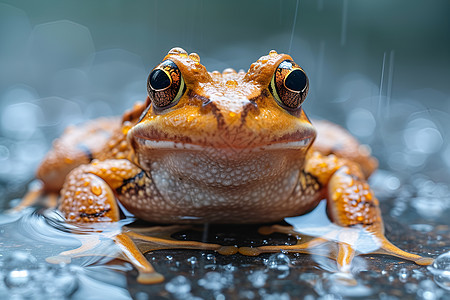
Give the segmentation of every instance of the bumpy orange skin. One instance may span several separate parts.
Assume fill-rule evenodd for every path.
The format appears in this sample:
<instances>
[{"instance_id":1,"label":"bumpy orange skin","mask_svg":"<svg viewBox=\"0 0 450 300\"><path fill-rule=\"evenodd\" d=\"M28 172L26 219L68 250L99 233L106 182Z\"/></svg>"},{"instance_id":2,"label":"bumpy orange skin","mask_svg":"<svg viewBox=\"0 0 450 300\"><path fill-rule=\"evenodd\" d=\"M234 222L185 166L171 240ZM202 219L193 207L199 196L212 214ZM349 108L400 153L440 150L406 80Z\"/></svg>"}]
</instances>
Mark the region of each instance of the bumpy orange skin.
<instances>
[{"instance_id":1,"label":"bumpy orange skin","mask_svg":"<svg viewBox=\"0 0 450 300\"><path fill-rule=\"evenodd\" d=\"M37 172L48 192L61 192L59 208L69 220L77 222L116 221L120 215L116 201L139 218L159 223L256 223L277 221L289 216L299 215L311 210L324 197L329 199L331 216L338 224L349 225L381 222L376 200L364 180L378 165L368 151L344 130L336 125L324 121L314 122L320 129L317 139L315 129L302 109L290 110L283 107L275 100L268 88L277 67L283 60L293 60L290 56L272 51L251 65L247 73L227 69L223 73L207 71L196 54L188 55L183 49L175 48L164 58L174 62L182 75L186 89L179 100L173 105L163 109L154 106L149 98L124 114L122 119L100 119L69 129L57 142ZM371 197L373 202L360 204L345 199ZM350 184L347 177L356 178L357 183Z\"/></svg>"},{"instance_id":2,"label":"bumpy orange skin","mask_svg":"<svg viewBox=\"0 0 450 300\"><path fill-rule=\"evenodd\" d=\"M172 61L176 67L176 86L184 87L178 91L161 90L157 100L167 106L160 107L148 97L144 103L138 103L120 119L116 118L95 120L78 127L71 127L58 139L37 172L37 177L43 181L44 191L51 193L60 193L59 208L70 222L107 222L120 220L120 206L143 220L160 223L260 223L280 221L287 217L300 215L310 211L323 199L327 198L329 218L342 227L360 227L378 240L380 247L376 253L384 253L414 261L419 264L430 264L434 260L405 252L392 245L385 237L378 201L366 181L377 166L377 160L370 156L370 151L341 127L326 121L314 121L314 127L301 107L296 108L283 106L283 100L273 93L272 79L280 63L286 60L293 60L290 56L272 51L251 65L248 72L231 70L207 72L196 53L189 54L179 48L173 48L164 59ZM132 232L120 234L114 239L128 258L141 271L141 282L159 282L163 277L156 273L130 239ZM143 236L137 237L157 245L150 249L195 248L208 249L230 254L239 251L233 247L230 251L219 245L184 241L164 240ZM255 248L240 247L239 252L248 255L284 250L304 253L328 240L320 237L303 244L259 247ZM357 250L345 242L338 242L338 250L333 255L340 269L348 272L350 263ZM291 227L274 225L268 231L277 231L298 235ZM306 84L302 98L288 98L287 106L303 101L308 89ZM19 207L27 206L35 192L30 193ZM162 99L166 95L178 95L175 99ZM277 89L283 82L283 78L277 78ZM83 253L84 246L71 252ZM280 76L290 73L283 69ZM152 89L149 94L153 96L157 89ZM287 94L294 97L295 93L290 90Z\"/></svg>"}]
</instances>

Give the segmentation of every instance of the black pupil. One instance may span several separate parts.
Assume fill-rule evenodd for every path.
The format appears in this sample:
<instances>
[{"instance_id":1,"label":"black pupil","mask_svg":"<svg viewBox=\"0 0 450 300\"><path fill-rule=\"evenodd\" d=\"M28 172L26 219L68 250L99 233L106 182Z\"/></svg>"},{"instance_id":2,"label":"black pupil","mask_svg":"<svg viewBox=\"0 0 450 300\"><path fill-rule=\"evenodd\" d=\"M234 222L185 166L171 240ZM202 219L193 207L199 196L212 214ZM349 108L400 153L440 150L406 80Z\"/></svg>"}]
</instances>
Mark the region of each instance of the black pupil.
<instances>
[{"instance_id":1,"label":"black pupil","mask_svg":"<svg viewBox=\"0 0 450 300\"><path fill-rule=\"evenodd\" d=\"M299 92L303 91L306 86L307 82L306 75L300 70L296 69L289 73L285 80L285 86L290 90Z\"/></svg>"},{"instance_id":2,"label":"black pupil","mask_svg":"<svg viewBox=\"0 0 450 300\"><path fill-rule=\"evenodd\" d=\"M155 90L161 90L166 88L170 86L171 82L169 77L168 76L164 71L160 69L156 69L155 71L154 69L150 75L150 79L149 79L151 87Z\"/></svg>"}]
</instances>

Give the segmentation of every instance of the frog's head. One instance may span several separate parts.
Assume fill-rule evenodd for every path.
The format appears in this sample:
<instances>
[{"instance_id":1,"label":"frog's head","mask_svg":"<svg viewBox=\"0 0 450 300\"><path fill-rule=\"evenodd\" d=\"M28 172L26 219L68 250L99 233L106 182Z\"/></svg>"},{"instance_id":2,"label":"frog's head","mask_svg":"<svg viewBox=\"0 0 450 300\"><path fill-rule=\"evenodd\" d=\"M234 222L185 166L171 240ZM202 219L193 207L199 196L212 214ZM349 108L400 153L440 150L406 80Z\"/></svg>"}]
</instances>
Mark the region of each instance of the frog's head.
<instances>
[{"instance_id":1,"label":"frog's head","mask_svg":"<svg viewBox=\"0 0 450 300\"><path fill-rule=\"evenodd\" d=\"M279 54L273 51L252 64L248 72L226 69L221 73L217 71L209 72L201 65L199 56L195 53L189 54L181 48L173 48L160 64L152 70L148 78L149 105L137 124L129 131L128 137L136 152L141 166L147 170L163 169L182 178L197 178L201 181L208 168L216 168L223 178L232 177L235 171L241 174L251 171L256 174L255 180L272 177L286 172L287 168L295 165L298 171L301 167L307 150L315 138L316 132L302 109L302 104L308 92L308 79L302 68L295 63L289 55ZM219 176L213 179L209 176L205 182L221 184ZM235 184L245 184L246 180L239 180L239 175L230 180Z\"/></svg>"},{"instance_id":2,"label":"frog's head","mask_svg":"<svg viewBox=\"0 0 450 300\"><path fill-rule=\"evenodd\" d=\"M189 55L182 48L173 48L160 64L151 71L147 82L150 104L130 133L133 145L138 149L161 150L192 148L197 149L212 148L238 152L247 150L292 149L298 150L308 147L315 137L315 131L302 109L302 104L308 92L308 79L302 68L295 63L289 55L277 53L273 51L252 64L248 72L226 69L221 73L217 71L210 73L200 62L199 56L194 53Z\"/></svg>"}]
</instances>

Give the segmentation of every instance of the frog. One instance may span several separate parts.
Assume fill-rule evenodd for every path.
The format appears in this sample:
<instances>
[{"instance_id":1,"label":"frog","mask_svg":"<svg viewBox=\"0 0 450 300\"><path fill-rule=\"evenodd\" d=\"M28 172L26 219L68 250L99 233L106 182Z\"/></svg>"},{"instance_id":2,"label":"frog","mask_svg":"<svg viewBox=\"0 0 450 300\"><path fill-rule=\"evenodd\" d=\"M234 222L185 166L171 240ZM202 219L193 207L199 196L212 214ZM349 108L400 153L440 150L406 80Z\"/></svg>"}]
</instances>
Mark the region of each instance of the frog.
<instances>
[{"instance_id":1,"label":"frog","mask_svg":"<svg viewBox=\"0 0 450 300\"><path fill-rule=\"evenodd\" d=\"M212 223L239 224L264 224L282 221L286 218L306 214L315 208L322 199L326 199L328 217L334 224L346 228L360 227L379 239L380 245L378 252L395 256L424 265L432 264L433 259L402 251L386 239L378 200L367 181L378 165L367 146L361 144L344 128L325 120L309 120L303 108L309 89L309 79L304 70L288 54L279 54L274 49L252 64L247 72L230 69L210 72L201 64L199 55L177 47L170 50L164 58L150 73L147 80L147 96L145 101L137 103L120 118L103 118L68 128L54 144L37 171L37 177L42 183L38 193L60 195L53 202L69 223L116 223L127 214L152 223L182 225ZM250 255L282 250L300 252L317 244L318 239L304 245L247 247L232 250L213 244L175 240L168 238L153 249L195 248ZM128 233L115 239L126 251L127 255L144 274L156 274L131 240L144 237ZM334 258L343 269L349 265L356 252L350 245L339 241ZM295 234L290 226L278 226L269 230ZM21 206L28 205L35 195L31 194Z\"/></svg>"}]
</instances>

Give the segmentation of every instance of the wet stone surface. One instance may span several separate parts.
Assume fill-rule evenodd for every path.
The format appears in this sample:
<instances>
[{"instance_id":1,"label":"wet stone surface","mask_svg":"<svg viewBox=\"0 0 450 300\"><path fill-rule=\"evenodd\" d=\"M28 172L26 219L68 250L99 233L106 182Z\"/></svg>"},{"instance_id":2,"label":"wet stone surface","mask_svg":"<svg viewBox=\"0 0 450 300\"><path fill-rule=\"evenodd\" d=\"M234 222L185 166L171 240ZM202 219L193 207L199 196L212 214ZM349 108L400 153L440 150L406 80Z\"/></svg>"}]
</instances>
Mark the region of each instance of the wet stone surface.
<instances>
[{"instance_id":1,"label":"wet stone surface","mask_svg":"<svg viewBox=\"0 0 450 300\"><path fill-rule=\"evenodd\" d=\"M145 256L159 273L164 275L165 281L159 284L144 285L136 283L137 271L127 263L98 257L77 258L68 264L53 265L46 263L44 259L61 251L73 248L78 243L69 238L70 233L63 233L45 223L38 213L28 211L18 220L2 220L0 227L2 252L0 258L0 296L13 299L82 299L95 289L106 295L113 295L118 299L415 299L447 299L450 295L450 274L449 265L450 237L449 222L445 220L446 210L433 221L423 217L412 204L415 193L407 201L400 198L381 198L387 237L396 245L410 252L438 258L432 266L419 266L410 262L384 255L357 256L352 263L351 276L336 272L335 260L316 255L283 253L263 254L253 257L236 254L227 256L211 251L189 250L163 250L148 252ZM296 243L295 237L279 233L262 235L257 232L259 225L211 225L172 234L175 239L205 241L224 245L253 246ZM405 201L406 208L401 212L407 216L399 218L398 201ZM131 226L148 226L149 224L138 222ZM33 298L36 294L43 295L38 298Z\"/></svg>"},{"instance_id":2,"label":"wet stone surface","mask_svg":"<svg viewBox=\"0 0 450 300\"><path fill-rule=\"evenodd\" d=\"M332 299L350 298L371 299L443 299L450 296L450 292L439 287L438 281L433 281L433 274L425 267L406 261L382 255L371 255L356 257L352 267L352 274L359 284L350 286L336 274L325 270L334 266L335 262L327 258L302 254L262 254L256 257L250 257L237 254L229 256L220 255L213 252L206 252L186 250L152 251L145 255L156 269L166 277L166 282L145 287L136 283L136 272L129 273L127 277L130 293L135 299L195 299L199 297L205 299ZM450 233L447 225L440 225L425 233L419 232L401 224L390 216L386 216L387 236L397 245L414 253L420 253L434 257L450 250ZM245 245L250 241L252 245L293 243L292 237L283 235L257 236L254 226L210 226L208 240L215 243ZM180 235L187 239L198 239L198 232L188 232ZM171 287L176 284L180 284L179 290ZM390 206L386 205L384 211L390 210Z\"/></svg>"}]
</instances>

